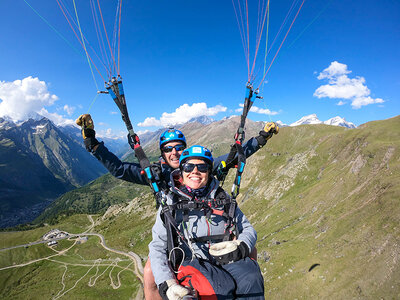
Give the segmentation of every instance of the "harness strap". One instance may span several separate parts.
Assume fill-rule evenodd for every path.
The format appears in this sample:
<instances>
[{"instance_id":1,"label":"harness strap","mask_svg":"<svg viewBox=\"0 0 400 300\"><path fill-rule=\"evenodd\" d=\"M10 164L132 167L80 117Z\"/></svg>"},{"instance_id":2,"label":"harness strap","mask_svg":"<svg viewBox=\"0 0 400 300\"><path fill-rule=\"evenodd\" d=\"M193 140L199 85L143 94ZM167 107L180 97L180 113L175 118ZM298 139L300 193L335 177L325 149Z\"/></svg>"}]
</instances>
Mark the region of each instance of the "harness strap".
<instances>
[{"instance_id":1,"label":"harness strap","mask_svg":"<svg viewBox=\"0 0 400 300\"><path fill-rule=\"evenodd\" d=\"M106 85L107 90L118 107L120 111L123 120L125 124L128 131L128 141L135 154L146 178L155 195L157 204L162 199L162 195L158 195L161 192L160 187L160 180L156 180L152 174L150 167L150 162L143 150L140 144L140 140L136 133L134 132L133 127L129 118L123 86L122 79L119 75L118 78L113 77Z\"/></svg>"},{"instance_id":2,"label":"harness strap","mask_svg":"<svg viewBox=\"0 0 400 300\"><path fill-rule=\"evenodd\" d=\"M204 243L214 241L214 242L219 241L223 241L227 234L229 237L229 233L225 233L223 234L215 235L205 236L193 238L190 239L191 242L202 243Z\"/></svg>"},{"instance_id":3,"label":"harness strap","mask_svg":"<svg viewBox=\"0 0 400 300\"><path fill-rule=\"evenodd\" d=\"M254 96L258 94L258 90L254 91L250 83L248 83L246 87L246 94L243 109L239 126L236 133L234 137L235 143L231 147L230 151L227 158L225 162L221 162L221 164L217 167L214 175L216 175L219 181L223 183L230 169L234 167L235 165L239 165L240 161L239 154L239 146L241 147L245 137L244 129L247 116L254 102Z\"/></svg>"}]
</instances>

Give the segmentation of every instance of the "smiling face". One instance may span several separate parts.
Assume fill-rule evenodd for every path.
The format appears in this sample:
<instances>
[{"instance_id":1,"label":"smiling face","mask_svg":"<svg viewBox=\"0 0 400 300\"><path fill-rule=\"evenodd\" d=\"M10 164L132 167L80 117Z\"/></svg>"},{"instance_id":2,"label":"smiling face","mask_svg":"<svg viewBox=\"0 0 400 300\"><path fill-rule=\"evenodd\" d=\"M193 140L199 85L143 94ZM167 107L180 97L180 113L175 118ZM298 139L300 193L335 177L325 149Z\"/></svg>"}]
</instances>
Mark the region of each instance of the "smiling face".
<instances>
[{"instance_id":1,"label":"smiling face","mask_svg":"<svg viewBox=\"0 0 400 300\"><path fill-rule=\"evenodd\" d=\"M171 152L164 152L162 149L162 156L165 161L171 168L175 169L179 168L179 159L184 149L177 151L174 147ZM184 145L180 142L178 141L174 141L166 144L162 147L169 147L167 146L173 147L177 145Z\"/></svg>"},{"instance_id":2,"label":"smiling face","mask_svg":"<svg viewBox=\"0 0 400 300\"><path fill-rule=\"evenodd\" d=\"M190 172L186 172L182 171L183 183L187 186L193 189L198 189L203 187L207 184L209 176L209 169L208 171L204 173L200 172L199 171L197 167L196 167ZM199 159L191 159L187 161L184 163L197 164L202 164L206 163L203 160Z\"/></svg>"}]
</instances>

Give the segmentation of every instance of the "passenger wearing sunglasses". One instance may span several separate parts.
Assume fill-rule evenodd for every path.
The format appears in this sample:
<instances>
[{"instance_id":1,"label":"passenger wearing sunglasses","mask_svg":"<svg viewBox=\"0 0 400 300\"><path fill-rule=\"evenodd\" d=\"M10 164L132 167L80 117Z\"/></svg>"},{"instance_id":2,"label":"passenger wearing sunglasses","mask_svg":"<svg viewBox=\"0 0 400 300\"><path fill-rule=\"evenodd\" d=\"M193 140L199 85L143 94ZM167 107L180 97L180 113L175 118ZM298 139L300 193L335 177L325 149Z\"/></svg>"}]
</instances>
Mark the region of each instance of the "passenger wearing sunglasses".
<instances>
[{"instance_id":1,"label":"passenger wearing sunglasses","mask_svg":"<svg viewBox=\"0 0 400 300\"><path fill-rule=\"evenodd\" d=\"M218 181L212 176L213 158L209 150L201 146L196 145L182 151L179 168L171 173L172 181L171 193L167 197L167 203L171 214L175 219L177 230L165 223L168 218L163 215L167 208L159 209L155 225L152 230L153 239L149 246L150 253L149 257L153 271L155 282L159 289L159 294L163 300L172 300L181 299L185 296L194 294L193 288L201 299L205 298L216 299L216 295L224 299L233 299L236 295L241 295L240 299L264 299L264 289L263 278L257 262L249 257L250 252L254 249L257 237L256 232L241 210L237 206L233 218L233 227L227 227L227 213L230 209L230 197L219 185ZM168 247L168 243L171 236L181 237L174 240L173 246ZM145 299L156 299L156 295L147 295ZM166 230L171 227L172 233Z\"/></svg>"}]
</instances>

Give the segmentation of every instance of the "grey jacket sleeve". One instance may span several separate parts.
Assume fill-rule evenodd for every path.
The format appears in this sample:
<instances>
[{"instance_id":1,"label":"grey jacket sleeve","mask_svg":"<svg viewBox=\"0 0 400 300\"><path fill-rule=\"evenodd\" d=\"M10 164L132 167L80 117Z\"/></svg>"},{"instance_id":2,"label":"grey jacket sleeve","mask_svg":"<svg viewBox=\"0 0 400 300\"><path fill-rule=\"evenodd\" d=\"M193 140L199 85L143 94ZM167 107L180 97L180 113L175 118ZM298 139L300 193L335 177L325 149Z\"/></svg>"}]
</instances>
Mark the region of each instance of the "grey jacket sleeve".
<instances>
[{"instance_id":1,"label":"grey jacket sleeve","mask_svg":"<svg viewBox=\"0 0 400 300\"><path fill-rule=\"evenodd\" d=\"M255 230L241 210L237 207L235 212L236 222L238 229L239 234L237 238L239 240L245 241L251 252L254 247L256 243L257 239L257 234Z\"/></svg>"},{"instance_id":2,"label":"grey jacket sleeve","mask_svg":"<svg viewBox=\"0 0 400 300\"><path fill-rule=\"evenodd\" d=\"M167 232L163 222L160 216L161 208L158 209L156 221L152 229L152 240L149 245L149 257L153 274L155 279L155 284L159 285L165 281L171 279L175 279L175 276L173 272L170 268L168 263L167 242Z\"/></svg>"}]
</instances>

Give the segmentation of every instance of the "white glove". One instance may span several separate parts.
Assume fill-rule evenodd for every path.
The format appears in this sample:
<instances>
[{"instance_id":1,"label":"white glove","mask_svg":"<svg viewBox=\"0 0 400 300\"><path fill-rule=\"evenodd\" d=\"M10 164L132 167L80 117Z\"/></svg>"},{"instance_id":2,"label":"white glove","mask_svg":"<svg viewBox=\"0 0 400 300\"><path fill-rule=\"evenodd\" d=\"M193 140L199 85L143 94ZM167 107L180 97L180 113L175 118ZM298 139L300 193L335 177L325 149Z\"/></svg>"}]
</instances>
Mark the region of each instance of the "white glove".
<instances>
[{"instance_id":1,"label":"white glove","mask_svg":"<svg viewBox=\"0 0 400 300\"><path fill-rule=\"evenodd\" d=\"M211 246L209 252L219 263L224 264L230 263L244 258L249 255L249 249L246 243L240 240L235 240L233 241L228 241L217 243Z\"/></svg>"},{"instance_id":2,"label":"white glove","mask_svg":"<svg viewBox=\"0 0 400 300\"><path fill-rule=\"evenodd\" d=\"M166 294L169 300L182 300L184 296L188 295L190 294L190 290L185 287L178 284L176 280L172 279L166 281L168 286L168 290L167 290Z\"/></svg>"}]
</instances>

